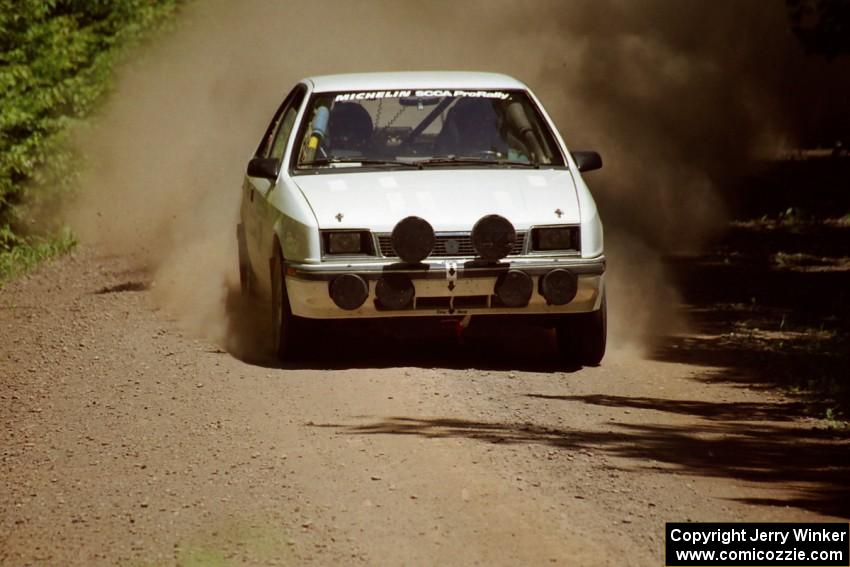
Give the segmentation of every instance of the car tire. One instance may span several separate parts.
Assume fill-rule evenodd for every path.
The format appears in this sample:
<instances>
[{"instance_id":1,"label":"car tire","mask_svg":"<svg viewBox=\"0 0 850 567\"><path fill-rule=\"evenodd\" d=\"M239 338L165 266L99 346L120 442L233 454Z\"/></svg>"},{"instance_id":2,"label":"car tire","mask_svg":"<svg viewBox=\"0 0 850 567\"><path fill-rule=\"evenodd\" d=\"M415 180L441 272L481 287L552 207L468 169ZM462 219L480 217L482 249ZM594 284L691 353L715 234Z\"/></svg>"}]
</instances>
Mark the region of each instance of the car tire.
<instances>
[{"instance_id":1,"label":"car tire","mask_svg":"<svg viewBox=\"0 0 850 567\"><path fill-rule=\"evenodd\" d=\"M300 319L292 314L285 283L283 257L278 248L276 255L270 261L271 285L272 296L271 303L273 347L279 360L285 362L293 360L299 350L298 346L301 342L300 329Z\"/></svg>"},{"instance_id":2,"label":"car tire","mask_svg":"<svg viewBox=\"0 0 850 567\"><path fill-rule=\"evenodd\" d=\"M558 349L560 354L566 361L584 366L599 366L605 354L607 338L607 304L606 297L603 292L600 308L592 312L566 316L556 327Z\"/></svg>"},{"instance_id":3,"label":"car tire","mask_svg":"<svg viewBox=\"0 0 850 567\"><path fill-rule=\"evenodd\" d=\"M247 251L247 245L244 224L240 223L237 227L238 263L240 284L240 291L243 296L248 297L252 295L253 291L253 275L249 257Z\"/></svg>"}]
</instances>

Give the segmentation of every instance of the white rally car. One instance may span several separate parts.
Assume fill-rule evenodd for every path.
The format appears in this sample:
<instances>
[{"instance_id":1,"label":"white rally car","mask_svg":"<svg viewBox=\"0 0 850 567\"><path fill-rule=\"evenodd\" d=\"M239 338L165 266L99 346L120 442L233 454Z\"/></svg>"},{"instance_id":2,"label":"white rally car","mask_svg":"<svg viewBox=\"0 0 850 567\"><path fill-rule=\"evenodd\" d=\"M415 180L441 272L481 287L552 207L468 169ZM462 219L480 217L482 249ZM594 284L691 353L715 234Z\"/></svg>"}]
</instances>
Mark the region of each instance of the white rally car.
<instances>
[{"instance_id":1,"label":"white rally car","mask_svg":"<svg viewBox=\"0 0 850 567\"><path fill-rule=\"evenodd\" d=\"M604 356L606 340L605 263L602 228L596 205L580 173L601 167L601 157L595 152L569 152L548 115L526 85L506 75L463 72L402 72L311 77L300 82L282 102L246 170L237 232L242 289L270 301L278 356L288 358L303 335L304 319L325 320L351 318L455 317L468 324L470 317L505 317L530 319L556 328L559 350L574 363L597 366Z\"/></svg>"}]
</instances>

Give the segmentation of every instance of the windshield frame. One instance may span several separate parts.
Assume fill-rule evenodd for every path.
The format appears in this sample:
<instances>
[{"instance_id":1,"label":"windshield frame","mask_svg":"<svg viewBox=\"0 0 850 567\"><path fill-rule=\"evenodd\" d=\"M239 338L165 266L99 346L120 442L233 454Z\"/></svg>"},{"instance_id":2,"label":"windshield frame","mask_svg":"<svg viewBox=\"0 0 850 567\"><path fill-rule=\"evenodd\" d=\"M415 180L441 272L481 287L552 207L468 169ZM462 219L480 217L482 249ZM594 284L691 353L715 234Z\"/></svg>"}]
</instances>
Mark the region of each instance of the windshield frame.
<instances>
[{"instance_id":1,"label":"windshield frame","mask_svg":"<svg viewBox=\"0 0 850 567\"><path fill-rule=\"evenodd\" d=\"M475 164L472 159L461 163L453 163L448 160L444 163L427 163L429 159L448 156L430 156L421 160L400 160L396 163L407 167L385 164L365 164L355 167L356 159L350 160L351 166L336 167L299 165L302 143L312 120L311 112L315 107L317 99L335 94L346 93L373 92L377 89L350 91L311 91L303 102L298 127L293 130L287 162L287 170L290 176L345 173L375 171L405 171L442 168L467 169L522 169L533 168L551 170L569 170L569 161L555 126L540 106L539 102L530 90L518 88L500 89L501 92L521 95L525 100L528 108L534 113L534 118L548 138L553 160L562 163L538 163L534 162L520 163L504 160L500 162L484 161ZM493 89L463 89L447 88L446 90L479 90L488 91ZM370 156L363 156L365 161L370 161ZM417 165L417 161L422 161L424 166Z\"/></svg>"}]
</instances>

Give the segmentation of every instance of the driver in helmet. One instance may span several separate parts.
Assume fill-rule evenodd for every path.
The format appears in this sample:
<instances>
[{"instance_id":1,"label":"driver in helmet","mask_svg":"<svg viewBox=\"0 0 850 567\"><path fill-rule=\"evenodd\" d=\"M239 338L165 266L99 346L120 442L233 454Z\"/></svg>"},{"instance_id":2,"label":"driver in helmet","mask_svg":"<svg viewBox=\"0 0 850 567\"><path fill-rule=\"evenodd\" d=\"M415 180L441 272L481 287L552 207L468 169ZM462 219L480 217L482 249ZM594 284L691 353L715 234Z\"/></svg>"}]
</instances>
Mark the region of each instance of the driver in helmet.
<instances>
[{"instance_id":1,"label":"driver in helmet","mask_svg":"<svg viewBox=\"0 0 850 567\"><path fill-rule=\"evenodd\" d=\"M445 155L502 158L507 155L508 145L499 130L503 120L492 101L485 99L461 98L449 111L443 128L438 136L435 146L435 155Z\"/></svg>"}]
</instances>

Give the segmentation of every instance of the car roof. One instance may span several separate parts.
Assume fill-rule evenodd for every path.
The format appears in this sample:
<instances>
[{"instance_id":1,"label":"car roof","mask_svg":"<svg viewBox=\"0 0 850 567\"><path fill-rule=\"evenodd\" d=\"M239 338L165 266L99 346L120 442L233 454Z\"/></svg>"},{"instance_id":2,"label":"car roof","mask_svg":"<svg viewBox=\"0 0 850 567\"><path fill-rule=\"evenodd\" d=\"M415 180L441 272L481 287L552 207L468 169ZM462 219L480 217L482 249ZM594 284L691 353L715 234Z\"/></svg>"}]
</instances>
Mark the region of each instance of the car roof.
<instances>
[{"instance_id":1,"label":"car roof","mask_svg":"<svg viewBox=\"0 0 850 567\"><path fill-rule=\"evenodd\" d=\"M318 76L306 78L302 82L312 84L314 92L414 89L527 89L525 84L507 75L495 73L451 71L420 71L413 72L356 73Z\"/></svg>"}]
</instances>

